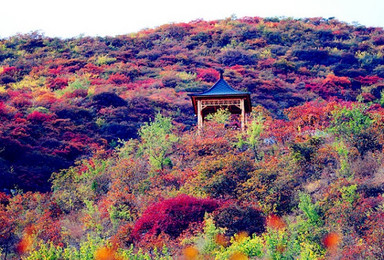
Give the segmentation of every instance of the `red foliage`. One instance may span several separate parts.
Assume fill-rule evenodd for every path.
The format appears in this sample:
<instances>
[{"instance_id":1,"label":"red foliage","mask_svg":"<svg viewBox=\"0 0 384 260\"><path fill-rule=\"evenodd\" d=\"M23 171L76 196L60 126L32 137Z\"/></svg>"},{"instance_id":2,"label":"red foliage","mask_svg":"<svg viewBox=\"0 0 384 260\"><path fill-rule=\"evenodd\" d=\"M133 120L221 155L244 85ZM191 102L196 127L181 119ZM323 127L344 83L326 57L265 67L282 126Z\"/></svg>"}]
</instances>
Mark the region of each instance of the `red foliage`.
<instances>
[{"instance_id":1,"label":"red foliage","mask_svg":"<svg viewBox=\"0 0 384 260\"><path fill-rule=\"evenodd\" d=\"M328 74L326 78L320 81L317 79L316 81L309 83L305 84L307 89L319 94L319 95L325 99L330 100L335 97L344 95L346 90L350 89L351 85L351 82L348 77L339 77L332 74Z\"/></svg>"},{"instance_id":2,"label":"red foliage","mask_svg":"<svg viewBox=\"0 0 384 260\"><path fill-rule=\"evenodd\" d=\"M10 196L2 192L0 192L0 205L7 205L9 201L10 197Z\"/></svg>"},{"instance_id":3,"label":"red foliage","mask_svg":"<svg viewBox=\"0 0 384 260\"><path fill-rule=\"evenodd\" d=\"M370 252L374 255L376 259L383 259L384 255L384 213L380 212L382 213L376 213L369 216L365 224L365 225L368 229L366 232L365 237L364 237L367 244Z\"/></svg>"},{"instance_id":4,"label":"red foliage","mask_svg":"<svg viewBox=\"0 0 384 260\"><path fill-rule=\"evenodd\" d=\"M363 85L367 86L372 85L377 83L381 78L375 75L376 76L360 76L356 78L355 79L361 83Z\"/></svg>"},{"instance_id":5,"label":"red foliage","mask_svg":"<svg viewBox=\"0 0 384 260\"><path fill-rule=\"evenodd\" d=\"M12 100L13 105L19 108L24 108L29 107L32 103L32 99L31 95L23 93L17 92L18 93Z\"/></svg>"},{"instance_id":6,"label":"red foliage","mask_svg":"<svg viewBox=\"0 0 384 260\"><path fill-rule=\"evenodd\" d=\"M278 230L279 229L284 229L286 226L286 224L282 218L278 216L271 214L273 215L269 215L266 220L267 226L270 228Z\"/></svg>"},{"instance_id":7,"label":"red foliage","mask_svg":"<svg viewBox=\"0 0 384 260\"><path fill-rule=\"evenodd\" d=\"M42 113L38 111L34 111L27 116L27 120L31 121L40 122L48 121L52 119L52 116L44 113Z\"/></svg>"},{"instance_id":8,"label":"red foliage","mask_svg":"<svg viewBox=\"0 0 384 260\"><path fill-rule=\"evenodd\" d=\"M6 115L6 113L7 113L5 104L2 102L0 102L0 115Z\"/></svg>"},{"instance_id":9,"label":"red foliage","mask_svg":"<svg viewBox=\"0 0 384 260\"><path fill-rule=\"evenodd\" d=\"M68 84L68 79L66 78L56 78L52 79L49 79L48 82L48 87L53 90L61 89L65 88Z\"/></svg>"},{"instance_id":10,"label":"red foliage","mask_svg":"<svg viewBox=\"0 0 384 260\"><path fill-rule=\"evenodd\" d=\"M290 108L286 110L287 115L290 120L295 125L300 127L302 131L309 130L319 129L319 130L323 129L329 125L329 119L330 109L332 106L332 104L325 102L308 102L302 105Z\"/></svg>"},{"instance_id":11,"label":"red foliage","mask_svg":"<svg viewBox=\"0 0 384 260\"><path fill-rule=\"evenodd\" d=\"M91 85L103 85L107 83L108 82L104 79L98 78L93 79L91 81Z\"/></svg>"},{"instance_id":12,"label":"red foliage","mask_svg":"<svg viewBox=\"0 0 384 260\"><path fill-rule=\"evenodd\" d=\"M365 102L370 102L376 99L377 98L370 93L367 93L365 92L360 95L363 97L363 98Z\"/></svg>"},{"instance_id":13,"label":"red foliage","mask_svg":"<svg viewBox=\"0 0 384 260\"><path fill-rule=\"evenodd\" d=\"M269 135L269 137L274 138L283 144L287 143L290 139L291 141L297 133L297 131L294 126L293 122L282 120L276 120L272 123L268 123L266 135Z\"/></svg>"},{"instance_id":14,"label":"red foliage","mask_svg":"<svg viewBox=\"0 0 384 260\"><path fill-rule=\"evenodd\" d=\"M63 95L63 97L68 98L85 97L88 95L88 90L84 89L77 89L72 92L69 92Z\"/></svg>"},{"instance_id":15,"label":"red foliage","mask_svg":"<svg viewBox=\"0 0 384 260\"><path fill-rule=\"evenodd\" d=\"M125 84L130 82L130 79L126 76L125 75L116 73L116 74L111 75L108 80L109 83L111 83L119 85Z\"/></svg>"},{"instance_id":16,"label":"red foliage","mask_svg":"<svg viewBox=\"0 0 384 260\"><path fill-rule=\"evenodd\" d=\"M216 70L211 68L203 69L198 68L197 71L197 78L203 81L208 82L214 82L218 80L220 76L219 72Z\"/></svg>"},{"instance_id":17,"label":"red foliage","mask_svg":"<svg viewBox=\"0 0 384 260\"><path fill-rule=\"evenodd\" d=\"M62 74L64 74L63 68L64 69L62 65L59 65L61 66L56 66L58 67L54 68L49 69L49 73L55 76Z\"/></svg>"},{"instance_id":18,"label":"red foliage","mask_svg":"<svg viewBox=\"0 0 384 260\"><path fill-rule=\"evenodd\" d=\"M162 201L149 206L135 224L132 233L132 237L136 240L140 240L146 237L152 237L157 236L163 233L175 238L179 236L191 223L204 221L203 220L205 212L211 212L219 207L219 201L212 199L200 199L181 194L180 196Z\"/></svg>"},{"instance_id":19,"label":"red foliage","mask_svg":"<svg viewBox=\"0 0 384 260\"><path fill-rule=\"evenodd\" d=\"M5 245L11 242L10 240L11 240L14 230L15 226L15 218L8 211L4 210L4 209L3 205L0 205L0 246L1 246Z\"/></svg>"},{"instance_id":20,"label":"red foliage","mask_svg":"<svg viewBox=\"0 0 384 260\"><path fill-rule=\"evenodd\" d=\"M134 82L126 84L126 88L129 90L137 90L143 88L147 88L153 86L157 84L157 85L161 85L163 83L157 79L144 79L146 80L141 80Z\"/></svg>"},{"instance_id":21,"label":"red foliage","mask_svg":"<svg viewBox=\"0 0 384 260\"><path fill-rule=\"evenodd\" d=\"M326 85L332 87L343 87L347 86L351 84L351 81L346 77L339 77L332 74L329 74L323 81L323 85L326 86Z\"/></svg>"},{"instance_id":22,"label":"red foliage","mask_svg":"<svg viewBox=\"0 0 384 260\"><path fill-rule=\"evenodd\" d=\"M1 73L0 74L1 75L7 74L8 75L13 76L19 71L16 67L12 66L8 66L10 67L4 67Z\"/></svg>"},{"instance_id":23,"label":"red foliage","mask_svg":"<svg viewBox=\"0 0 384 260\"><path fill-rule=\"evenodd\" d=\"M85 65L83 69L81 70L89 73L98 74L99 74L103 72L104 70L104 68L99 66L97 66L91 63L87 63L89 64Z\"/></svg>"},{"instance_id":24,"label":"red foliage","mask_svg":"<svg viewBox=\"0 0 384 260\"><path fill-rule=\"evenodd\" d=\"M130 223L126 223L128 224L121 225L118 230L116 234L111 237L111 243L114 245L122 246L123 244L128 245L132 243L133 242L132 239L131 235L133 227L134 226Z\"/></svg>"}]
</instances>

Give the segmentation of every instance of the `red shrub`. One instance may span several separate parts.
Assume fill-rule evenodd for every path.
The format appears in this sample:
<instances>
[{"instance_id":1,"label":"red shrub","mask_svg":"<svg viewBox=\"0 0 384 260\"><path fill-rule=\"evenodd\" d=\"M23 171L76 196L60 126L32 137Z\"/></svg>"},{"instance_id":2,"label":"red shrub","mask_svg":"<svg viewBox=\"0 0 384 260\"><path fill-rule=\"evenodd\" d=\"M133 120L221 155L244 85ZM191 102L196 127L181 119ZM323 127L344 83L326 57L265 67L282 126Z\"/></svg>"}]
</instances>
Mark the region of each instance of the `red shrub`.
<instances>
[{"instance_id":1,"label":"red shrub","mask_svg":"<svg viewBox=\"0 0 384 260\"><path fill-rule=\"evenodd\" d=\"M0 115L6 115L7 114L7 110L6 105L2 102L0 102Z\"/></svg>"},{"instance_id":2,"label":"red shrub","mask_svg":"<svg viewBox=\"0 0 384 260\"><path fill-rule=\"evenodd\" d=\"M51 119L51 116L44 113L42 113L38 111L35 111L31 113L27 116L27 120L31 121L35 121L42 122L47 121Z\"/></svg>"},{"instance_id":3,"label":"red shrub","mask_svg":"<svg viewBox=\"0 0 384 260\"><path fill-rule=\"evenodd\" d=\"M376 99L376 97L370 93L367 93L365 92L360 95L362 96L364 101L367 102L371 102Z\"/></svg>"},{"instance_id":4,"label":"red shrub","mask_svg":"<svg viewBox=\"0 0 384 260\"><path fill-rule=\"evenodd\" d=\"M18 71L18 69L16 67L12 66L8 67L4 67L1 73L0 72L1 76L2 74L6 74L12 76L14 76Z\"/></svg>"},{"instance_id":5,"label":"red shrub","mask_svg":"<svg viewBox=\"0 0 384 260\"><path fill-rule=\"evenodd\" d=\"M120 74L116 73L118 74L114 74L109 77L108 82L114 84L120 85L125 84L130 82L130 79L126 76L122 74Z\"/></svg>"},{"instance_id":6,"label":"red shrub","mask_svg":"<svg viewBox=\"0 0 384 260\"><path fill-rule=\"evenodd\" d=\"M0 192L0 205L8 205L10 197L10 196L4 193L5 192Z\"/></svg>"},{"instance_id":7,"label":"red shrub","mask_svg":"<svg viewBox=\"0 0 384 260\"><path fill-rule=\"evenodd\" d=\"M380 79L381 78L375 75L373 76L360 76L356 78L355 79L363 85L365 86L369 86L377 83Z\"/></svg>"},{"instance_id":8,"label":"red shrub","mask_svg":"<svg viewBox=\"0 0 384 260\"><path fill-rule=\"evenodd\" d=\"M135 224L132 233L133 239L138 240L142 239L144 236L148 237L160 235L162 232L174 238L178 237L191 223L203 221L205 213L214 211L215 209L219 207L219 201L212 199L200 199L181 194L180 196L162 201L149 206Z\"/></svg>"},{"instance_id":9,"label":"red shrub","mask_svg":"<svg viewBox=\"0 0 384 260\"><path fill-rule=\"evenodd\" d=\"M63 95L63 97L68 98L85 97L88 95L88 90L86 89L77 89L72 92L69 92Z\"/></svg>"},{"instance_id":10,"label":"red shrub","mask_svg":"<svg viewBox=\"0 0 384 260\"><path fill-rule=\"evenodd\" d=\"M64 78L53 78L55 79L50 79L48 82L48 87L53 90L61 89L65 88L68 84L68 79Z\"/></svg>"},{"instance_id":11,"label":"red shrub","mask_svg":"<svg viewBox=\"0 0 384 260\"><path fill-rule=\"evenodd\" d=\"M207 69L199 69L201 68L197 69L197 78L203 81L208 82L214 82L218 80L220 76L219 72L217 70L209 68Z\"/></svg>"}]
</instances>

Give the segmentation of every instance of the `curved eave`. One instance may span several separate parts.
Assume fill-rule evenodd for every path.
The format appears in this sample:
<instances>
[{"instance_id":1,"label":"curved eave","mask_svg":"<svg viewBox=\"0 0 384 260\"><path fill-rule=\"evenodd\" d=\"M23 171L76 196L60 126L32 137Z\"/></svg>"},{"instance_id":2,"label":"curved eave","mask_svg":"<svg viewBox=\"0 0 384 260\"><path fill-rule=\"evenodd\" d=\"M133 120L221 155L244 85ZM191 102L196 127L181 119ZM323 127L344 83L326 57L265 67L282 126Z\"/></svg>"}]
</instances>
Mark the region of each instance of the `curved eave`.
<instances>
[{"instance_id":1,"label":"curved eave","mask_svg":"<svg viewBox=\"0 0 384 260\"><path fill-rule=\"evenodd\" d=\"M250 97L250 93L248 92L242 92L244 93L232 94L226 94L206 95L202 95L202 93L196 94L189 94L187 95L191 97L192 105L193 105L195 114L197 114L197 100L210 99L221 99L240 98L244 98L245 100L245 111L246 113L250 113L252 111L252 107Z\"/></svg>"}]
</instances>

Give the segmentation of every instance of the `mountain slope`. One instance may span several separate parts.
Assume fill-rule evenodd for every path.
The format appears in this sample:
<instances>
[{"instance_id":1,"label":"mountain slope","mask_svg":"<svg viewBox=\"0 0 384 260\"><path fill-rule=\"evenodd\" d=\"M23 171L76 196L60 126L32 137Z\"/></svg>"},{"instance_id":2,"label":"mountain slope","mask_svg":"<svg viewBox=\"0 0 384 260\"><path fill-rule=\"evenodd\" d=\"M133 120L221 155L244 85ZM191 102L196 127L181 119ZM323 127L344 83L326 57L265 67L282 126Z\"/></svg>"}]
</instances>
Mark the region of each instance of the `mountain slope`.
<instances>
[{"instance_id":1,"label":"mountain slope","mask_svg":"<svg viewBox=\"0 0 384 260\"><path fill-rule=\"evenodd\" d=\"M283 109L302 104L307 101L336 99L348 101L360 100L364 102L379 101L383 87L384 67L383 51L384 35L382 28L357 27L330 19L317 18L300 20L288 19L264 19L255 17L234 20L204 21L199 20L188 23L163 25L155 29L145 30L132 35L124 35L116 37L85 37L70 39L49 38L35 33L14 36L0 41L0 141L0 167L2 175L8 180L0 185L4 188L12 188L16 185L26 190L49 190L46 181L52 172L69 166L78 158L89 155L97 149L115 147L118 138L126 139L138 137L136 131L141 124L154 117L156 110L160 109L188 128L195 124L189 99L186 93L203 90L211 86L219 77L218 68L225 69L224 77L235 89L251 91L253 105L262 105L279 118L284 118Z\"/></svg>"}]
</instances>

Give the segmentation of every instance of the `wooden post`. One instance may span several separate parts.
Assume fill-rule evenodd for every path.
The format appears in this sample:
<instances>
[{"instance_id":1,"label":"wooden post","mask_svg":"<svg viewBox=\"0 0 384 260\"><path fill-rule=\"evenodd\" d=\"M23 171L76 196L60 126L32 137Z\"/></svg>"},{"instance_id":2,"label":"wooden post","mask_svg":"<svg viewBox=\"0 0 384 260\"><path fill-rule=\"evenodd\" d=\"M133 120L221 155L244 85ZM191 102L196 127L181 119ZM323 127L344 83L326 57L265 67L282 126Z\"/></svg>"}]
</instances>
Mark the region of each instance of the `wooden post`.
<instances>
[{"instance_id":1,"label":"wooden post","mask_svg":"<svg viewBox=\"0 0 384 260\"><path fill-rule=\"evenodd\" d=\"M197 100L197 109L198 125L198 130L200 131L202 129L203 125L202 108L202 104L201 100Z\"/></svg>"},{"instance_id":2,"label":"wooden post","mask_svg":"<svg viewBox=\"0 0 384 260\"><path fill-rule=\"evenodd\" d=\"M244 99L241 99L240 101L241 117L241 131L244 131L245 127L245 112Z\"/></svg>"}]
</instances>

